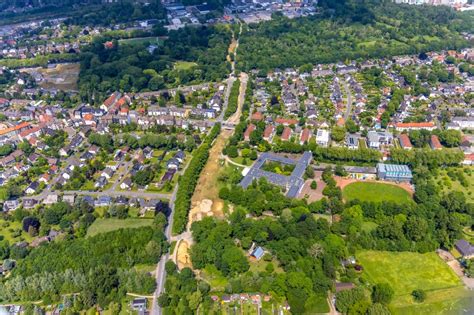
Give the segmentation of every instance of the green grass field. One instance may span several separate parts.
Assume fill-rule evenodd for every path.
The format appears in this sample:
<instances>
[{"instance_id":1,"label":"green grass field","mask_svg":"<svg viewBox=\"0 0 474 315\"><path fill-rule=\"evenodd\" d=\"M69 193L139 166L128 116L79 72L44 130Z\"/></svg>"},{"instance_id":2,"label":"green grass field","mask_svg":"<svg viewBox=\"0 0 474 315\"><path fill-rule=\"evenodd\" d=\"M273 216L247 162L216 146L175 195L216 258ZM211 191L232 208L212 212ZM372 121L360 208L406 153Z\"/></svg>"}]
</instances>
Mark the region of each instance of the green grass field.
<instances>
[{"instance_id":1,"label":"green grass field","mask_svg":"<svg viewBox=\"0 0 474 315\"><path fill-rule=\"evenodd\" d=\"M174 63L174 68L177 70L188 70L198 65L194 62L180 61L178 61Z\"/></svg>"},{"instance_id":2,"label":"green grass field","mask_svg":"<svg viewBox=\"0 0 474 315\"><path fill-rule=\"evenodd\" d=\"M310 297L309 297L305 304L305 309L308 314L320 314L329 313L330 309L327 300L327 296L314 295Z\"/></svg>"},{"instance_id":3,"label":"green grass field","mask_svg":"<svg viewBox=\"0 0 474 315\"><path fill-rule=\"evenodd\" d=\"M356 258L364 268L363 276L367 279L370 284L383 283L389 283L395 291L395 296L390 306L394 314L450 314L454 309L459 310L459 307L465 307L468 302L469 292L464 288L462 283L458 276L452 271L448 265L444 262L434 253L418 254L420 253L402 252L362 251L357 253ZM427 295L427 299L422 303L415 303L411 295L412 291L416 289L422 289L426 291Z\"/></svg>"},{"instance_id":4,"label":"green grass field","mask_svg":"<svg viewBox=\"0 0 474 315\"><path fill-rule=\"evenodd\" d=\"M347 201L357 199L364 201L378 202L387 201L392 201L402 203L412 202L412 199L409 193L403 189L397 186L389 184L370 182L355 182L344 187L343 192L343 198Z\"/></svg>"},{"instance_id":5,"label":"green grass field","mask_svg":"<svg viewBox=\"0 0 474 315\"><path fill-rule=\"evenodd\" d=\"M87 237L94 236L101 233L105 233L125 228L137 228L149 226L153 223L152 219L131 218L127 219L105 218L99 218L90 226L87 232Z\"/></svg>"}]
</instances>

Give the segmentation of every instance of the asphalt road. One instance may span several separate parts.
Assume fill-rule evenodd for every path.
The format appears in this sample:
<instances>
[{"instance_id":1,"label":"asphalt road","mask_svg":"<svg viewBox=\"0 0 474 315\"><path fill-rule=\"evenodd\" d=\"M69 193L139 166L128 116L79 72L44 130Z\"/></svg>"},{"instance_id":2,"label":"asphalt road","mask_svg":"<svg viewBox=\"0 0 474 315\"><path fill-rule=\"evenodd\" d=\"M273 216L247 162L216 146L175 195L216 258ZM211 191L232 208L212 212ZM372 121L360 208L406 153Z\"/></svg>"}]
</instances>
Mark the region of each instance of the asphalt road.
<instances>
[{"instance_id":1,"label":"asphalt road","mask_svg":"<svg viewBox=\"0 0 474 315\"><path fill-rule=\"evenodd\" d=\"M345 90L347 97L347 104L346 111L344 116L344 120L347 121L349 119L352 109L352 95L350 90L345 80L341 80Z\"/></svg>"}]
</instances>

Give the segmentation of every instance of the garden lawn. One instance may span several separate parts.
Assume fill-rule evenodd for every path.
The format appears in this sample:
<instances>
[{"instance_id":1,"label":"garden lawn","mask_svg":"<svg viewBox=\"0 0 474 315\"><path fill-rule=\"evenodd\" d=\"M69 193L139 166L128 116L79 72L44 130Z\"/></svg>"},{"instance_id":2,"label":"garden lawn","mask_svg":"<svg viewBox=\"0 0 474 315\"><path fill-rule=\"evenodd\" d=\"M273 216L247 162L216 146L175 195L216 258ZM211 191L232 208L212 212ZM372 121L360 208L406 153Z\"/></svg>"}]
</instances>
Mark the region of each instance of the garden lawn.
<instances>
[{"instance_id":1,"label":"garden lawn","mask_svg":"<svg viewBox=\"0 0 474 315\"><path fill-rule=\"evenodd\" d=\"M94 236L101 233L105 233L113 231L120 229L129 228L138 228L142 227L151 226L154 220L150 219L134 218L123 219L109 218L99 218L90 226L87 232L87 237Z\"/></svg>"},{"instance_id":2,"label":"garden lawn","mask_svg":"<svg viewBox=\"0 0 474 315\"><path fill-rule=\"evenodd\" d=\"M361 201L378 202L387 201L391 201L401 203L407 203L412 201L410 194L405 190L397 186L389 184L372 182L356 182L348 185L342 190L343 198L347 201L358 199Z\"/></svg>"},{"instance_id":3,"label":"garden lawn","mask_svg":"<svg viewBox=\"0 0 474 315\"><path fill-rule=\"evenodd\" d=\"M463 305L469 292L465 290L460 279L438 255L434 253L391 252L377 251L361 251L355 256L364 269L363 274L370 284L384 283L389 283L395 291L395 296L390 306L394 313L399 314L433 314L444 313L452 311L455 306ZM422 289L426 291L427 295L427 299L422 303L415 303L411 295L412 291L416 289Z\"/></svg>"}]
</instances>

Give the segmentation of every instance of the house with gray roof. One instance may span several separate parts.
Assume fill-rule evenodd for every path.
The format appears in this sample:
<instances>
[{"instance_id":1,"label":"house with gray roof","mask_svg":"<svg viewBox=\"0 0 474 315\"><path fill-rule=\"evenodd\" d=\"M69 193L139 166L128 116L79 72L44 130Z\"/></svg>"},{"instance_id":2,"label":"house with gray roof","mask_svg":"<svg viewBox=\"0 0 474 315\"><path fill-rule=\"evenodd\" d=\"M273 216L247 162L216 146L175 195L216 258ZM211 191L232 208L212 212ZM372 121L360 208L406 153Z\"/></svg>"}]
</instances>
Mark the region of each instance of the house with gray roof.
<instances>
[{"instance_id":1,"label":"house with gray roof","mask_svg":"<svg viewBox=\"0 0 474 315\"><path fill-rule=\"evenodd\" d=\"M468 259L474 258L474 246L469 242L463 239L460 239L462 240L459 240L455 243L455 247L463 257L463 258Z\"/></svg>"}]
</instances>

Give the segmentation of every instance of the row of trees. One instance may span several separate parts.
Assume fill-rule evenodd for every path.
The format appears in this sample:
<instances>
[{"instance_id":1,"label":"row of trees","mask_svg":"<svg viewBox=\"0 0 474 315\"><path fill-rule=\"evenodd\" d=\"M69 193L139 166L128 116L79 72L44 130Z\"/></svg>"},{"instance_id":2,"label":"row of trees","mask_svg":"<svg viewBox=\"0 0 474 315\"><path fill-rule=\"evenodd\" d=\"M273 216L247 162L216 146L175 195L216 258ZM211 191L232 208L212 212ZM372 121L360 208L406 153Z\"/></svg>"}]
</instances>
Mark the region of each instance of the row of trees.
<instances>
[{"instance_id":1,"label":"row of trees","mask_svg":"<svg viewBox=\"0 0 474 315\"><path fill-rule=\"evenodd\" d=\"M238 78L233 84L230 93L228 101L228 105L225 113L224 114L224 118L226 119L228 118L237 111L240 86L240 81Z\"/></svg>"},{"instance_id":2,"label":"row of trees","mask_svg":"<svg viewBox=\"0 0 474 315\"><path fill-rule=\"evenodd\" d=\"M213 140L217 137L220 132L221 127L220 124L216 124L212 129L199 148L195 151L194 155L184 173L179 180L179 185L175 202L175 211L173 225L173 233L179 234L184 231L187 221L188 213L191 203L191 198L193 194L199 178L199 176L209 157L209 151L212 145Z\"/></svg>"}]
</instances>

